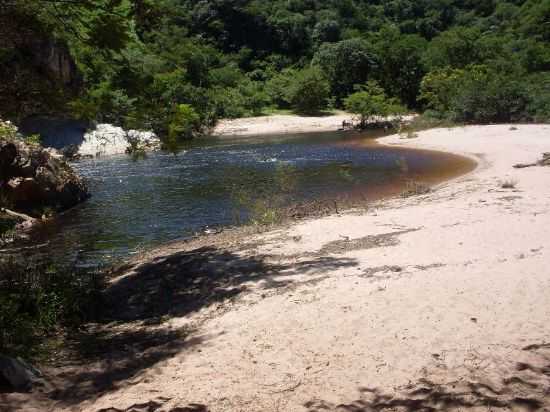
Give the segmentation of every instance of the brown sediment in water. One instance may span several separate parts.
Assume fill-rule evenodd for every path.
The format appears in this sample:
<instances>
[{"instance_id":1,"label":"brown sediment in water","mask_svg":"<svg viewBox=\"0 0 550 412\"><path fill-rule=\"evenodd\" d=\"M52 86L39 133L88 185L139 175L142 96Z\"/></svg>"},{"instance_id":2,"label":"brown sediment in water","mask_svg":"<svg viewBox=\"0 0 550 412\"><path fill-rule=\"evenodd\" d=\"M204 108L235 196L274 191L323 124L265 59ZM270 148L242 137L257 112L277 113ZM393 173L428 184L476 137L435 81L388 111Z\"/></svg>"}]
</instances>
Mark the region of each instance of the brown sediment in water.
<instances>
[{"instance_id":1,"label":"brown sediment in water","mask_svg":"<svg viewBox=\"0 0 550 412\"><path fill-rule=\"evenodd\" d=\"M334 197L325 197L318 200L323 203L335 203L333 207L342 209L365 205L367 203L381 200L398 195L406 194L410 186L421 187L428 191L435 186L467 174L475 170L479 164L472 158L452 153L433 150L399 147L380 144L377 139L389 135L382 131L373 136L371 132L365 137L337 143L337 145L343 145L360 149L375 148L383 153L385 152L401 154L401 160L396 166L401 169L401 173L397 173L378 183L371 182L357 187L345 194ZM411 153L424 155L430 162L417 162L413 165L409 164L406 159Z\"/></svg>"}]
</instances>

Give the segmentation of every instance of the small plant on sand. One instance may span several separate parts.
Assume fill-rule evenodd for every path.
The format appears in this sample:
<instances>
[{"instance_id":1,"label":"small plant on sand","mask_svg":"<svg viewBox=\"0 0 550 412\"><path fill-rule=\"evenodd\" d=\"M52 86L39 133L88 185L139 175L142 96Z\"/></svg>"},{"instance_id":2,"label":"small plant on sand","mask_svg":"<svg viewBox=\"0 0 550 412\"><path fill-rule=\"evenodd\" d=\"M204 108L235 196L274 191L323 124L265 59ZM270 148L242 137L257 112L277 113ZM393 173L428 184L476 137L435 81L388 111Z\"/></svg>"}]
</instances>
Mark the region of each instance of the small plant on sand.
<instances>
[{"instance_id":1,"label":"small plant on sand","mask_svg":"<svg viewBox=\"0 0 550 412\"><path fill-rule=\"evenodd\" d=\"M517 181L516 181L512 179L509 179L502 181L500 186L501 186L502 189L515 189L517 185Z\"/></svg>"},{"instance_id":2,"label":"small plant on sand","mask_svg":"<svg viewBox=\"0 0 550 412\"><path fill-rule=\"evenodd\" d=\"M429 185L425 183L414 180L407 181L405 190L402 192L401 197L405 198L413 196L422 195L426 194L431 192L431 189Z\"/></svg>"}]
</instances>

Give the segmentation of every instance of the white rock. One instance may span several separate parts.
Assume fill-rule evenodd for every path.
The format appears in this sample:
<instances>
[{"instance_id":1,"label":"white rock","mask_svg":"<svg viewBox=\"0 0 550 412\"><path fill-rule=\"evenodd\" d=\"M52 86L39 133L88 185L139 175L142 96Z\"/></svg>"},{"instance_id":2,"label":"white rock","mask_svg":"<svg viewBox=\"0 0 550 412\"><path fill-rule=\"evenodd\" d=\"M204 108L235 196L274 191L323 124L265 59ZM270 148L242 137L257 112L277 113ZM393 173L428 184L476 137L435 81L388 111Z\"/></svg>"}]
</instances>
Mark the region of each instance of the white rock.
<instances>
[{"instance_id":1,"label":"white rock","mask_svg":"<svg viewBox=\"0 0 550 412\"><path fill-rule=\"evenodd\" d=\"M79 155L85 157L91 156L95 157L120 154L124 154L132 142L146 149L153 150L160 148L160 141L154 132L133 130L126 131L119 127L108 124L98 124L95 129L87 132L84 136L84 140L78 151Z\"/></svg>"}]
</instances>

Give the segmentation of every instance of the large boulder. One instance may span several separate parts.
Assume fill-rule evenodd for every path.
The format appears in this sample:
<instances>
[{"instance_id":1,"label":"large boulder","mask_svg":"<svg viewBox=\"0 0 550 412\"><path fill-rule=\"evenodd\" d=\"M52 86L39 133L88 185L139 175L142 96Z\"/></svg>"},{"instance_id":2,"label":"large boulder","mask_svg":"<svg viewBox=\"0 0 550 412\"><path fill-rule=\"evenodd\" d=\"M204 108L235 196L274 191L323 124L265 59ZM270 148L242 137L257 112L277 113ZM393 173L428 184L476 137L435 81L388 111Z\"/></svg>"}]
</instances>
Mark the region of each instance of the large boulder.
<instances>
[{"instance_id":1,"label":"large boulder","mask_svg":"<svg viewBox=\"0 0 550 412\"><path fill-rule=\"evenodd\" d=\"M86 185L66 162L61 154L52 149L45 149L38 145L27 143L20 139L0 139L0 195L5 207L34 214L39 213L45 208L49 208L55 211L61 211L76 205L89 197L88 189Z\"/></svg>"},{"instance_id":2,"label":"large boulder","mask_svg":"<svg viewBox=\"0 0 550 412\"><path fill-rule=\"evenodd\" d=\"M84 140L78 150L78 155L85 157L95 157L128 153L134 150L155 150L160 148L160 140L153 132L133 130L126 131L119 127L108 124L98 124L95 128L88 131L84 136Z\"/></svg>"}]
</instances>

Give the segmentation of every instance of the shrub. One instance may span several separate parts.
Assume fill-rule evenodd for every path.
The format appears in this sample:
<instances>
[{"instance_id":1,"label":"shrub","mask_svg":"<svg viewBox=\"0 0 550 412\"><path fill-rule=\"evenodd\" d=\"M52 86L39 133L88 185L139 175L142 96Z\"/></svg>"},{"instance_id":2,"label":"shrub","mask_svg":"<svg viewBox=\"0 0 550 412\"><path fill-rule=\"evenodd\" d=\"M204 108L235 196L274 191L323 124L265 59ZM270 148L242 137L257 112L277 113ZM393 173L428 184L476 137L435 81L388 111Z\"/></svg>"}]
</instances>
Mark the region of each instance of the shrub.
<instances>
[{"instance_id":1,"label":"shrub","mask_svg":"<svg viewBox=\"0 0 550 412\"><path fill-rule=\"evenodd\" d=\"M180 139L191 139L200 130L200 117L193 107L187 104L179 104L175 106L168 128L168 140L172 141L176 141Z\"/></svg>"},{"instance_id":2,"label":"shrub","mask_svg":"<svg viewBox=\"0 0 550 412\"><path fill-rule=\"evenodd\" d=\"M421 89L421 98L427 108L432 110L437 116L455 121L468 123L511 122L544 118L550 107L550 90L541 79L534 82L522 73L501 71L485 65L472 65L462 69L445 69L433 72L427 75L422 82Z\"/></svg>"},{"instance_id":3,"label":"shrub","mask_svg":"<svg viewBox=\"0 0 550 412\"><path fill-rule=\"evenodd\" d=\"M44 338L52 335L62 328L76 328L84 322L96 319L100 315L101 303L101 292L103 288L103 279L100 273L96 271L82 272L70 267L56 267L47 261L35 259L24 259L12 256L1 258L0 267L0 353L32 357L38 355L38 345Z\"/></svg>"},{"instance_id":4,"label":"shrub","mask_svg":"<svg viewBox=\"0 0 550 412\"><path fill-rule=\"evenodd\" d=\"M347 97L344 101L345 109L358 116L360 121L360 127L365 128L367 124L374 121L378 118L383 118L394 115L400 115L406 111L400 104L398 100L394 98L388 98L382 88L375 81L371 81L366 84L358 87L356 92Z\"/></svg>"},{"instance_id":5,"label":"shrub","mask_svg":"<svg viewBox=\"0 0 550 412\"><path fill-rule=\"evenodd\" d=\"M290 108L290 103L288 99L288 91L296 75L297 71L293 69L288 68L283 70L279 73L274 76L266 82L266 91L270 98L272 102L281 108Z\"/></svg>"},{"instance_id":6,"label":"shrub","mask_svg":"<svg viewBox=\"0 0 550 412\"><path fill-rule=\"evenodd\" d=\"M17 138L17 132L18 130L16 126L14 125L9 121L4 121L0 118L0 140L11 140Z\"/></svg>"},{"instance_id":7,"label":"shrub","mask_svg":"<svg viewBox=\"0 0 550 412\"><path fill-rule=\"evenodd\" d=\"M264 88L263 85L258 82L250 81L246 81L239 87L239 91L242 97L244 107L246 114L255 115L253 116L260 115L263 111L271 102L271 100Z\"/></svg>"}]
</instances>

